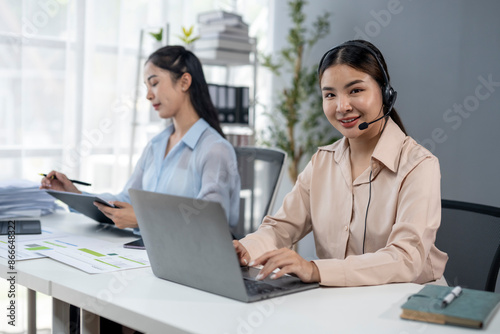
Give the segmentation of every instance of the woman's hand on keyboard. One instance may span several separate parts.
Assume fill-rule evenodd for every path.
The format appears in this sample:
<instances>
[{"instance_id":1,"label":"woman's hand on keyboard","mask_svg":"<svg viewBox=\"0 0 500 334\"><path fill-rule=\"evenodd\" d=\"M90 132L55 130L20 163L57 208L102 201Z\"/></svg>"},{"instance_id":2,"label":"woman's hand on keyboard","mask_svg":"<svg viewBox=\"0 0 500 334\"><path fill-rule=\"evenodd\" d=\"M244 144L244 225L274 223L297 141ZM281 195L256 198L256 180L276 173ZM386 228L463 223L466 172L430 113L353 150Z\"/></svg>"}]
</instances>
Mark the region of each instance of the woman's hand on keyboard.
<instances>
[{"instance_id":1,"label":"woman's hand on keyboard","mask_svg":"<svg viewBox=\"0 0 500 334\"><path fill-rule=\"evenodd\" d=\"M233 240L233 245L238 256L239 261L241 266L246 266L248 265L250 260L250 256L248 252L244 246L237 240Z\"/></svg>"},{"instance_id":2,"label":"woman's hand on keyboard","mask_svg":"<svg viewBox=\"0 0 500 334\"><path fill-rule=\"evenodd\" d=\"M270 275L270 279L276 279L286 274L292 274L300 278L304 282L308 283L313 282L320 282L320 277L319 270L314 262L306 260L293 250L286 248L281 248L281 249L270 251L264 254L250 263L249 266L264 265L256 279L261 280ZM273 273L276 269L281 269L277 272Z\"/></svg>"}]
</instances>

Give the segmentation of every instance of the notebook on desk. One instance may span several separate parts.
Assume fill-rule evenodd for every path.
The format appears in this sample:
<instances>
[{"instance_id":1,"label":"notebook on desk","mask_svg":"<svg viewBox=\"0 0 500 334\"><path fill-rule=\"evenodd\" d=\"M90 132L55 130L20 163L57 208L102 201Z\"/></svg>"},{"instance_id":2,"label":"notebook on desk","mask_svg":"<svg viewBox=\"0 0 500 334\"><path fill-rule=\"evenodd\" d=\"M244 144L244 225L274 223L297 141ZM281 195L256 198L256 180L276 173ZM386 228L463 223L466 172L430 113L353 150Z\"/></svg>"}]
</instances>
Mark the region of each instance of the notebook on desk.
<instances>
[{"instance_id":1,"label":"notebook on desk","mask_svg":"<svg viewBox=\"0 0 500 334\"><path fill-rule=\"evenodd\" d=\"M233 244L224 210L219 203L131 189L129 192L153 272L157 277L241 301L250 302L306 290L318 287L318 283L303 283L297 277L287 276L274 280L267 278L262 281L255 281L259 269L240 266Z\"/></svg>"}]
</instances>

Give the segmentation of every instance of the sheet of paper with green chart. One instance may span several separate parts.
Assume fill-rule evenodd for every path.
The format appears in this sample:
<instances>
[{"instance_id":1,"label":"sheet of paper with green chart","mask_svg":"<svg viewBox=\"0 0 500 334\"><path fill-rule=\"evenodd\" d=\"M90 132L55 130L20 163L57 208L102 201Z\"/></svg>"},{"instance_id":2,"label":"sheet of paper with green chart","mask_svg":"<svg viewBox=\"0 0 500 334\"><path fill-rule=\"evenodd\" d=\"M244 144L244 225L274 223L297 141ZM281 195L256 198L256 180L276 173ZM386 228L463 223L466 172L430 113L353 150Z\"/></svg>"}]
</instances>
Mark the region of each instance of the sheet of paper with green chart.
<instances>
[{"instance_id":1,"label":"sheet of paper with green chart","mask_svg":"<svg viewBox=\"0 0 500 334\"><path fill-rule=\"evenodd\" d=\"M31 242L30 246L30 250L89 273L102 273L150 266L148 258L145 250L128 249L123 248L121 244L117 245L113 243L101 240L86 237L70 235L36 242Z\"/></svg>"}]
</instances>

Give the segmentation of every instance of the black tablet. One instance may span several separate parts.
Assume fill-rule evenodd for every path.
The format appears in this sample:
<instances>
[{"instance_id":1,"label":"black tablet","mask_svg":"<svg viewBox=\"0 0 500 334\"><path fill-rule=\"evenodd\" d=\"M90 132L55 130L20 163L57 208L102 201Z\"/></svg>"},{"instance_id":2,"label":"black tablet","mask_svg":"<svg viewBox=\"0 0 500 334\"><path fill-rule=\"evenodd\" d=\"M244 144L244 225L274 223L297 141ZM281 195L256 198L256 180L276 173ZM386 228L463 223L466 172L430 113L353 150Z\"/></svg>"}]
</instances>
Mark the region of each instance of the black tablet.
<instances>
[{"instance_id":1,"label":"black tablet","mask_svg":"<svg viewBox=\"0 0 500 334\"><path fill-rule=\"evenodd\" d=\"M131 242L123 244L124 248L141 249L145 249L145 246L142 238L135 240Z\"/></svg>"},{"instance_id":2,"label":"black tablet","mask_svg":"<svg viewBox=\"0 0 500 334\"><path fill-rule=\"evenodd\" d=\"M112 220L105 216L93 203L95 201L110 207L116 207L95 195L91 194L80 194L65 192L50 190L46 190L47 193L63 202L73 209L100 223L114 224Z\"/></svg>"}]
</instances>

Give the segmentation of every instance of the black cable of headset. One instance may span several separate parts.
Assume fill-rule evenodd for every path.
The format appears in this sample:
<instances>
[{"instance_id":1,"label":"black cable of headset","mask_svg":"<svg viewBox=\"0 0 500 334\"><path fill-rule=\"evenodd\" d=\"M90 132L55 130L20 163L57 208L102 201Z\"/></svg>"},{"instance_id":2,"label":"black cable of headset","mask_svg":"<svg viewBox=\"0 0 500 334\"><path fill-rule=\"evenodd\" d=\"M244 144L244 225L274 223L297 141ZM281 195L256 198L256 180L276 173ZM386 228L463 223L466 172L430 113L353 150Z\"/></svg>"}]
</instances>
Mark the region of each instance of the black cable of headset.
<instances>
[{"instance_id":1,"label":"black cable of headset","mask_svg":"<svg viewBox=\"0 0 500 334\"><path fill-rule=\"evenodd\" d=\"M366 235L367 219L368 211L371 200L371 190L372 174L372 170L370 171L369 182L369 197L365 215L365 219L364 234L363 241L362 254L366 253L365 252L364 250L365 248L365 241Z\"/></svg>"}]
</instances>

